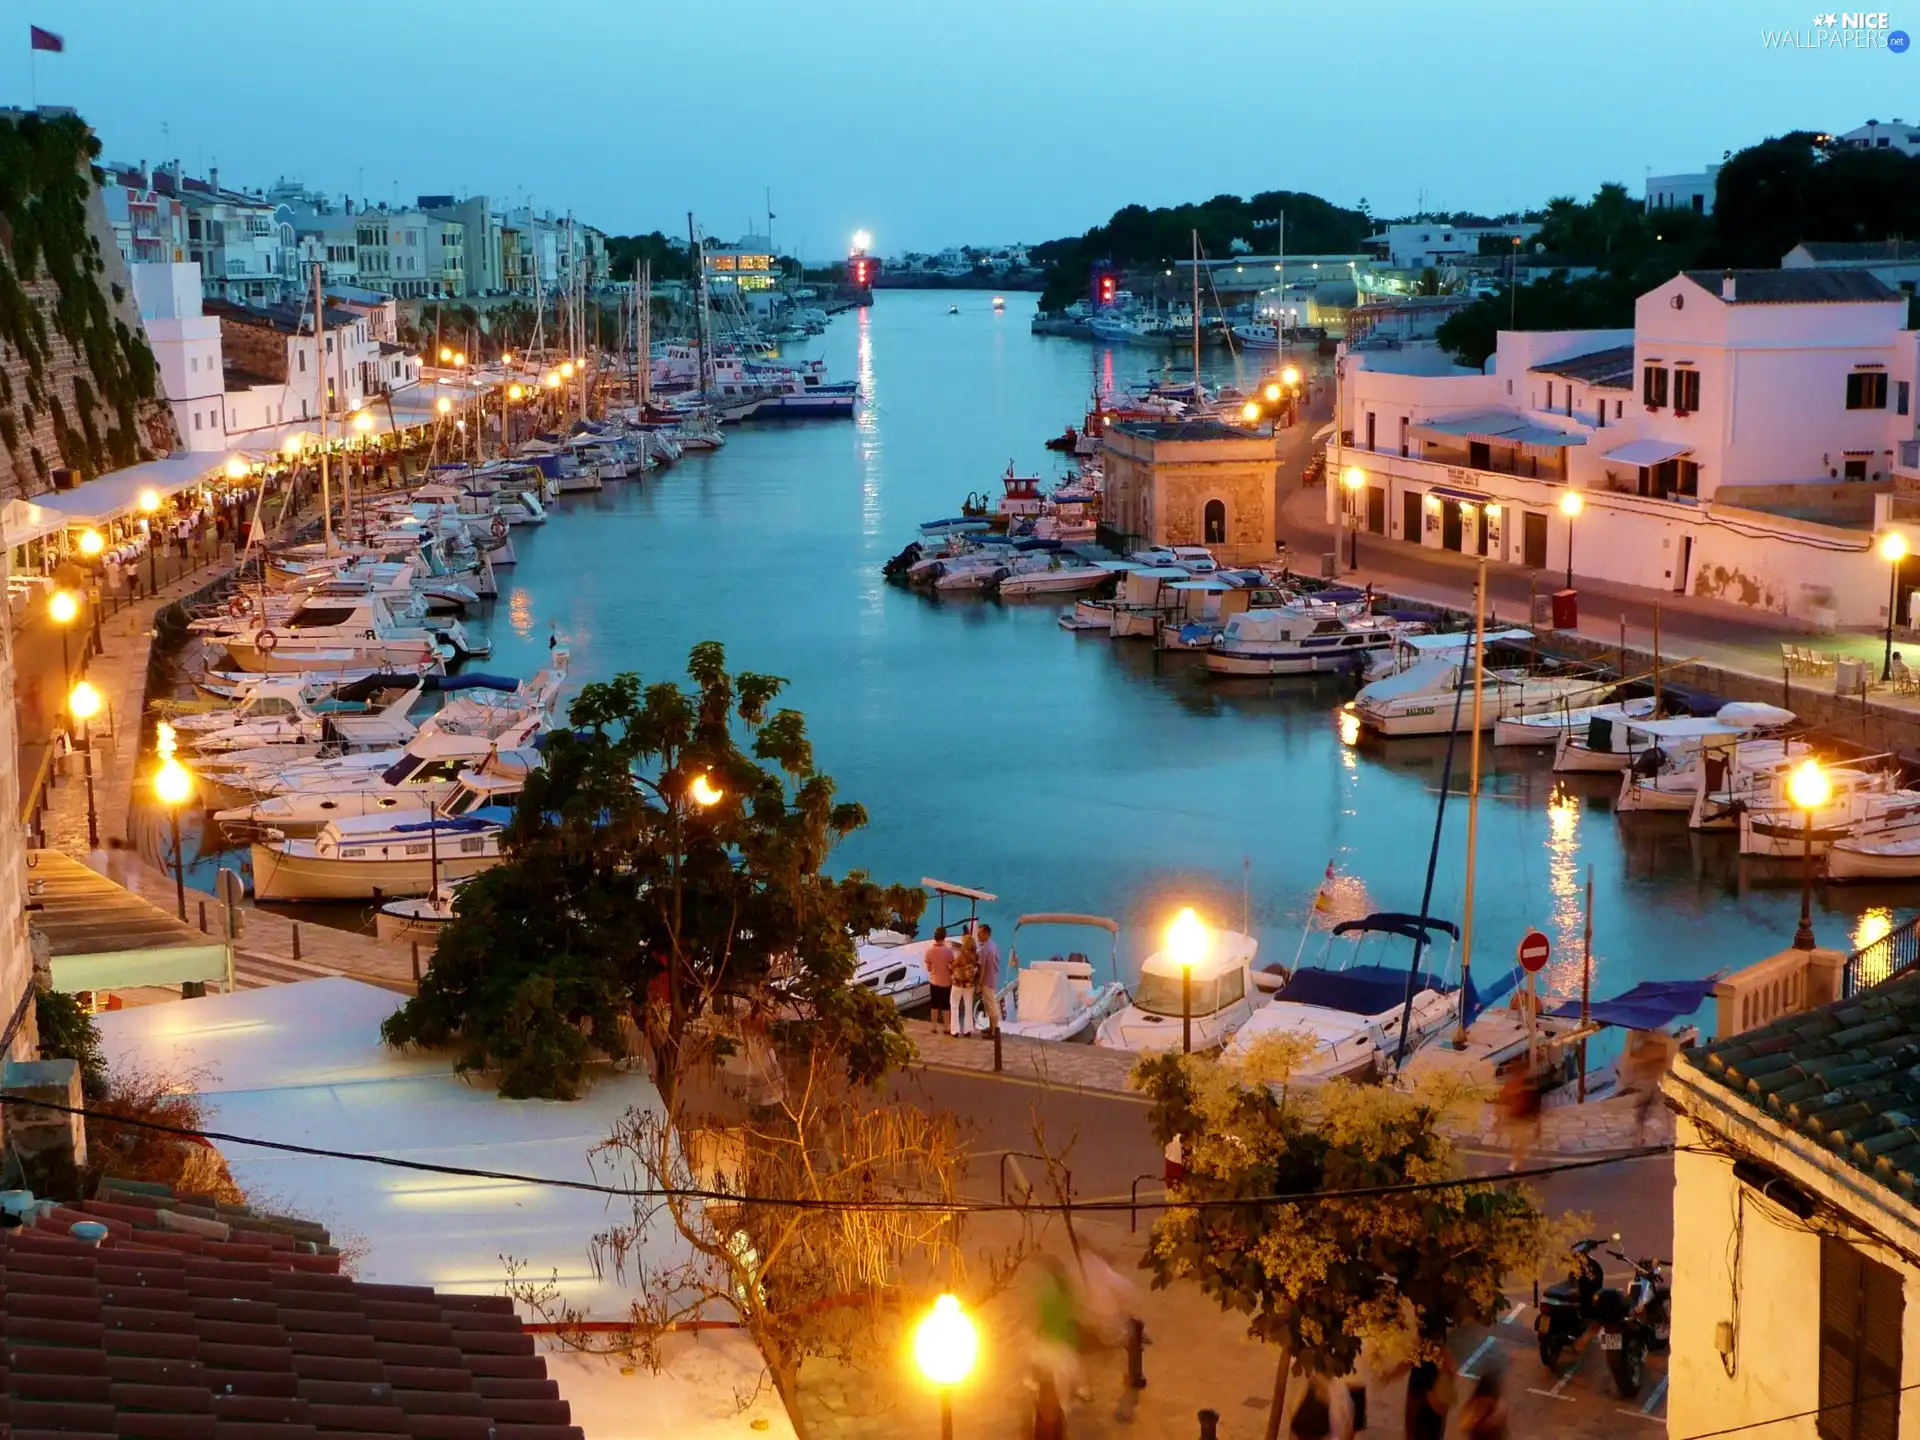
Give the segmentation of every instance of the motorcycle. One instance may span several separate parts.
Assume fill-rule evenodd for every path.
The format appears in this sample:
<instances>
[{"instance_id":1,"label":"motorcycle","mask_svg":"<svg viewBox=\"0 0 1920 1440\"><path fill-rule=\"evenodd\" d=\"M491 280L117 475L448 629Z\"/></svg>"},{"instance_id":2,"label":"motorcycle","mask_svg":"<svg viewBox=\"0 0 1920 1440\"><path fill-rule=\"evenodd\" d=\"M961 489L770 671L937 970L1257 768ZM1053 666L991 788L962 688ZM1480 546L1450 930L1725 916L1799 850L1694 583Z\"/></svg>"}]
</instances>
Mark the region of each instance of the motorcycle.
<instances>
[{"instance_id":1,"label":"motorcycle","mask_svg":"<svg viewBox=\"0 0 1920 1440\"><path fill-rule=\"evenodd\" d=\"M1650 1350L1668 1351L1670 1330L1669 1313L1670 1291L1661 1278L1662 1261L1650 1258L1636 1260L1611 1247L1607 1253L1631 1267L1634 1274L1624 1291L1605 1288L1595 1302L1601 1325L1601 1346L1620 1396L1629 1399L1637 1395L1643 1383L1645 1359Z\"/></svg>"},{"instance_id":2,"label":"motorcycle","mask_svg":"<svg viewBox=\"0 0 1920 1440\"><path fill-rule=\"evenodd\" d=\"M1550 1371L1557 1370L1565 1350L1580 1339L1598 1319L1595 1307L1603 1288L1602 1269L1591 1253L1605 1242L1597 1237L1578 1241L1570 1246L1576 1261L1565 1281L1549 1285L1540 1298L1535 1328L1541 1360Z\"/></svg>"}]
</instances>

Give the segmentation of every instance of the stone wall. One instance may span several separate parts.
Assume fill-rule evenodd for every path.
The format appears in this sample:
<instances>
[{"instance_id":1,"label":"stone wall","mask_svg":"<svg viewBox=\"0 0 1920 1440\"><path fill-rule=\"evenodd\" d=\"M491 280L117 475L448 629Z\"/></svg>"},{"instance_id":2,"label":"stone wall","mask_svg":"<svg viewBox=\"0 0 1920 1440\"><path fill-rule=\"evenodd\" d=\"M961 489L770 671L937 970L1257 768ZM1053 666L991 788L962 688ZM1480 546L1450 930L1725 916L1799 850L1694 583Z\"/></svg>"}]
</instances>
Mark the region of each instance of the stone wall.
<instances>
[{"instance_id":1,"label":"stone wall","mask_svg":"<svg viewBox=\"0 0 1920 1440\"><path fill-rule=\"evenodd\" d=\"M288 381L288 338L286 334L269 326L246 323L231 316L221 316L222 358L226 364L268 380L283 383Z\"/></svg>"},{"instance_id":2,"label":"stone wall","mask_svg":"<svg viewBox=\"0 0 1920 1440\"><path fill-rule=\"evenodd\" d=\"M129 274L118 250L89 162L99 145L78 118L0 117L0 499L37 494L50 488L53 469L63 466L84 479L171 451L178 442L172 417L158 393L157 370L145 340Z\"/></svg>"}]
</instances>

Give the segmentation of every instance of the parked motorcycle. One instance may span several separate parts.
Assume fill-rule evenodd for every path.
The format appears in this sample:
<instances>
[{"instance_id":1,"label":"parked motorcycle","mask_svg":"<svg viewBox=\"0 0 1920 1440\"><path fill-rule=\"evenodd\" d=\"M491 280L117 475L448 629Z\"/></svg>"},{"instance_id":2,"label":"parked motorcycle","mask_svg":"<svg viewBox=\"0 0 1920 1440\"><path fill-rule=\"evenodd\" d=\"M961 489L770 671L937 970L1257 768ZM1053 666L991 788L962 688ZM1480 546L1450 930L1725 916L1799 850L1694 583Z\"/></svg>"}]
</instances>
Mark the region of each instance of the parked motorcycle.
<instances>
[{"instance_id":1,"label":"parked motorcycle","mask_svg":"<svg viewBox=\"0 0 1920 1440\"><path fill-rule=\"evenodd\" d=\"M1605 1242L1598 1237L1581 1240L1570 1246L1576 1260L1565 1281L1549 1285L1541 1296L1535 1325L1541 1361L1551 1371L1556 1370L1566 1349L1577 1342L1598 1319L1594 1306L1603 1289L1603 1271L1591 1253Z\"/></svg>"},{"instance_id":2,"label":"parked motorcycle","mask_svg":"<svg viewBox=\"0 0 1920 1440\"><path fill-rule=\"evenodd\" d=\"M1627 1399L1637 1395L1643 1383L1645 1359L1650 1350L1666 1351L1669 1347L1669 1313L1670 1293L1661 1276L1663 1262L1654 1258L1634 1259L1611 1247L1607 1253L1631 1267L1634 1273L1625 1290L1603 1289L1595 1302L1601 1325L1601 1345L1619 1394Z\"/></svg>"}]
</instances>

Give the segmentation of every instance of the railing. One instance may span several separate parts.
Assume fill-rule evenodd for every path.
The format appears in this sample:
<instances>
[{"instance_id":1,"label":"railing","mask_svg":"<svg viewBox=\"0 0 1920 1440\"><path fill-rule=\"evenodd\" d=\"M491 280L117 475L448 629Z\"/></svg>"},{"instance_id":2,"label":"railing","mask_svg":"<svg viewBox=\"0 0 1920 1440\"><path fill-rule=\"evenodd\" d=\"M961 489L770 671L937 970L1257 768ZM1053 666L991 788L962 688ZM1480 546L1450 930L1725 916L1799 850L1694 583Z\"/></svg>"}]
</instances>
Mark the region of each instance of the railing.
<instances>
[{"instance_id":1,"label":"railing","mask_svg":"<svg viewBox=\"0 0 1920 1440\"><path fill-rule=\"evenodd\" d=\"M1851 953L1843 968L1841 991L1842 997L1849 997L1911 971L1920 961L1920 917L1905 922L1877 940Z\"/></svg>"},{"instance_id":2,"label":"railing","mask_svg":"<svg viewBox=\"0 0 1920 1440\"><path fill-rule=\"evenodd\" d=\"M1715 1037L1722 1040L1763 1026L1786 1016L1802 1013L1840 997L1841 983L1836 973L1846 965L1837 951L1788 949L1730 974L1715 985L1716 1012Z\"/></svg>"}]
</instances>

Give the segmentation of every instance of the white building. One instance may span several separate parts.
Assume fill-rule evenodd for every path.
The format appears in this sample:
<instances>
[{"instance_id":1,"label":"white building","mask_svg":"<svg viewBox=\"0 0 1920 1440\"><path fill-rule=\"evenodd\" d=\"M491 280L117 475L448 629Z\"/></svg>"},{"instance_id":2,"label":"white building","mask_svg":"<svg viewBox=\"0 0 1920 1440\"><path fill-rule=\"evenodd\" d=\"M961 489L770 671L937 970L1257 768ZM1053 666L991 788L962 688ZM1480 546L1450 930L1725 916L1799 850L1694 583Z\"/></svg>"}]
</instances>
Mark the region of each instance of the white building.
<instances>
[{"instance_id":1,"label":"white building","mask_svg":"<svg viewBox=\"0 0 1920 1440\"><path fill-rule=\"evenodd\" d=\"M161 390L173 412L176 427L188 451L226 450L225 387L220 320L203 313L203 290L199 264L187 263L136 263L130 266L135 298L159 372Z\"/></svg>"},{"instance_id":2,"label":"white building","mask_svg":"<svg viewBox=\"0 0 1920 1440\"><path fill-rule=\"evenodd\" d=\"M1684 1053L1661 1086L1678 1116L1674 1170L1672 1315L1666 1430L1678 1436L1737 1431L1818 1440L1895 1440L1920 1428L1920 1220L1920 1145L1907 1096L1920 1021L1920 978L1909 975Z\"/></svg>"},{"instance_id":3,"label":"white building","mask_svg":"<svg viewBox=\"0 0 1920 1440\"><path fill-rule=\"evenodd\" d=\"M1647 177L1645 183L1645 207L1648 211L1679 210L1705 215L1713 212L1720 165L1709 165L1703 171Z\"/></svg>"},{"instance_id":4,"label":"white building","mask_svg":"<svg viewBox=\"0 0 1920 1440\"><path fill-rule=\"evenodd\" d=\"M138 166L110 165L101 187L102 201L123 259L128 263L177 263L187 260L186 212L177 198L153 188L152 176L143 163Z\"/></svg>"},{"instance_id":5,"label":"white building","mask_svg":"<svg viewBox=\"0 0 1920 1440\"><path fill-rule=\"evenodd\" d=\"M1920 282L1920 241L1889 240L1877 242L1803 242L1783 257L1781 264L1784 269L1817 269L1855 268L1868 270L1890 288L1912 296Z\"/></svg>"},{"instance_id":6,"label":"white building","mask_svg":"<svg viewBox=\"0 0 1920 1440\"><path fill-rule=\"evenodd\" d=\"M1850 148L1871 149L1895 149L1909 156L1920 155L1920 122L1908 122L1897 117L1887 122L1870 120L1860 127L1835 137L1836 143Z\"/></svg>"},{"instance_id":7,"label":"white building","mask_svg":"<svg viewBox=\"0 0 1920 1440\"><path fill-rule=\"evenodd\" d=\"M1534 223L1502 225L1454 225L1441 222L1417 221L1391 224L1362 242L1377 259L1394 269L1413 270L1444 267L1480 256L1482 238L1500 239L1510 242L1517 237L1523 244L1539 233L1541 227Z\"/></svg>"},{"instance_id":8,"label":"white building","mask_svg":"<svg viewBox=\"0 0 1920 1440\"><path fill-rule=\"evenodd\" d=\"M381 376L382 349L367 315L331 304L324 309L324 353L316 353L312 305L246 306L209 301L207 307L219 319L226 376L227 436L234 446L246 447L255 433L298 422L317 421L321 413L321 378L324 373L329 413L337 417L352 412L386 388Z\"/></svg>"},{"instance_id":9,"label":"white building","mask_svg":"<svg viewBox=\"0 0 1920 1440\"><path fill-rule=\"evenodd\" d=\"M1915 431L1916 334L1905 327L1906 300L1863 270L1776 270L1682 274L1639 298L1632 332L1502 332L1487 372L1399 374L1390 354L1350 354L1343 365L1342 417L1352 443L1329 458L1360 471L1365 483L1351 502L1363 530L1398 540L1563 574L1571 542L1577 574L1731 601L1820 623L1875 624L1886 618L1887 570L1871 551L1875 518L1886 510ZM1327 519L1339 523L1348 492L1338 484L1327 489ZM1567 490L1581 491L1584 506L1570 522L1559 507ZM1908 539L1920 549L1920 523Z\"/></svg>"},{"instance_id":10,"label":"white building","mask_svg":"<svg viewBox=\"0 0 1920 1440\"><path fill-rule=\"evenodd\" d=\"M206 297L242 303L271 304L285 297L287 285L283 258L297 249L290 225L283 228L276 215L277 206L259 198L220 189L217 169L204 181L179 176L177 163L172 174L178 197L186 210L188 258L200 265Z\"/></svg>"}]
</instances>

